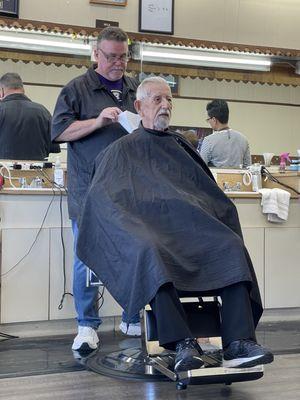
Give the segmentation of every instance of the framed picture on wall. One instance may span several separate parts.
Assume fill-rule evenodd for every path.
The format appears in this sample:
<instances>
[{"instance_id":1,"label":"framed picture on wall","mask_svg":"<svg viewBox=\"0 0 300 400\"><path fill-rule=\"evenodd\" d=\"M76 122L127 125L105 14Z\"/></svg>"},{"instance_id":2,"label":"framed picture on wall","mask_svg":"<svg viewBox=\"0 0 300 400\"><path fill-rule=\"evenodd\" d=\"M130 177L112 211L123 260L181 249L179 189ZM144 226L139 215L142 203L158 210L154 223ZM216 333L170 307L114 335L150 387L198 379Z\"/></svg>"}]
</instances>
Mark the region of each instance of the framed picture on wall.
<instances>
[{"instance_id":1,"label":"framed picture on wall","mask_svg":"<svg viewBox=\"0 0 300 400\"><path fill-rule=\"evenodd\" d=\"M11 17L18 17L19 9L19 0L0 0L0 15Z\"/></svg>"},{"instance_id":2,"label":"framed picture on wall","mask_svg":"<svg viewBox=\"0 0 300 400\"><path fill-rule=\"evenodd\" d=\"M173 34L174 32L174 0L139 0L139 31L142 32L156 33Z\"/></svg>"},{"instance_id":3,"label":"framed picture on wall","mask_svg":"<svg viewBox=\"0 0 300 400\"><path fill-rule=\"evenodd\" d=\"M101 4L105 5L122 6L126 6L127 4L127 0L89 0L89 3L92 4Z\"/></svg>"}]
</instances>

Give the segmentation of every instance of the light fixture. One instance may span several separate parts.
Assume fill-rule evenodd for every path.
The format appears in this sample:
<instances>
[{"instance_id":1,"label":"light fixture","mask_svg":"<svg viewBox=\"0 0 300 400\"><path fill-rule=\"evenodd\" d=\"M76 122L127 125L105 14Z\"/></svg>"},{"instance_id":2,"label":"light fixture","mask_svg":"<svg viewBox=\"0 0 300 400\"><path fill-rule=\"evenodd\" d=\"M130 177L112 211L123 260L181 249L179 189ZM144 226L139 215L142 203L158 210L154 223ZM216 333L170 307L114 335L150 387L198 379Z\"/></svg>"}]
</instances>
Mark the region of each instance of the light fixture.
<instances>
[{"instance_id":1,"label":"light fixture","mask_svg":"<svg viewBox=\"0 0 300 400\"><path fill-rule=\"evenodd\" d=\"M132 55L133 59L150 62L197 66L216 68L236 69L262 71L270 71L271 63L271 59L264 55L258 55L251 53L220 50L204 49L182 46L171 45L139 42L133 45Z\"/></svg>"},{"instance_id":2,"label":"light fixture","mask_svg":"<svg viewBox=\"0 0 300 400\"><path fill-rule=\"evenodd\" d=\"M2 28L0 31L0 48L31 51L52 53L73 54L85 56L91 56L91 45L89 39L79 38L70 34L51 33L44 32L30 31L22 29Z\"/></svg>"}]
</instances>

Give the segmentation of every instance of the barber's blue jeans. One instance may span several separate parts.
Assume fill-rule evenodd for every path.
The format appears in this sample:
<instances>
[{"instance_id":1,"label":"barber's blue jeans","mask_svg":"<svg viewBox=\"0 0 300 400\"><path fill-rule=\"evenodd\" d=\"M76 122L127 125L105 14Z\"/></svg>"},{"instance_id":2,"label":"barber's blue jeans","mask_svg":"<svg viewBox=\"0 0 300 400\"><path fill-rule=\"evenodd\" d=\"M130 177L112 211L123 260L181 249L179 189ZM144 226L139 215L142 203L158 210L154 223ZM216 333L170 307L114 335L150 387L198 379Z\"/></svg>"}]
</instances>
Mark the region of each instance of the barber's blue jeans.
<instances>
[{"instance_id":1,"label":"barber's blue jeans","mask_svg":"<svg viewBox=\"0 0 300 400\"><path fill-rule=\"evenodd\" d=\"M74 254L73 277L73 291L75 308L77 313L77 319L78 325L83 326L88 326L97 329L101 323L101 320L98 314L97 305L98 287L94 286L86 287L86 278L87 274L86 265L78 258L76 254L76 250L78 235L78 227L76 221L72 221L72 227L74 239Z\"/></svg>"},{"instance_id":2,"label":"barber's blue jeans","mask_svg":"<svg viewBox=\"0 0 300 400\"><path fill-rule=\"evenodd\" d=\"M122 314L122 321L128 324L132 324L139 323L140 321L140 315L138 314L134 315L131 319L128 319L128 317L125 311L123 311Z\"/></svg>"},{"instance_id":3,"label":"barber's blue jeans","mask_svg":"<svg viewBox=\"0 0 300 400\"><path fill-rule=\"evenodd\" d=\"M97 305L98 287L94 286L86 287L86 265L76 256L76 250L78 235L78 227L76 221L72 220L72 227L74 239L74 254L73 277L73 291L75 308L77 313L77 321L79 326L88 326L97 329L102 322L98 314ZM136 323L140 321L140 317L138 313L129 321L126 314L123 310L122 316L122 320L127 323Z\"/></svg>"}]
</instances>

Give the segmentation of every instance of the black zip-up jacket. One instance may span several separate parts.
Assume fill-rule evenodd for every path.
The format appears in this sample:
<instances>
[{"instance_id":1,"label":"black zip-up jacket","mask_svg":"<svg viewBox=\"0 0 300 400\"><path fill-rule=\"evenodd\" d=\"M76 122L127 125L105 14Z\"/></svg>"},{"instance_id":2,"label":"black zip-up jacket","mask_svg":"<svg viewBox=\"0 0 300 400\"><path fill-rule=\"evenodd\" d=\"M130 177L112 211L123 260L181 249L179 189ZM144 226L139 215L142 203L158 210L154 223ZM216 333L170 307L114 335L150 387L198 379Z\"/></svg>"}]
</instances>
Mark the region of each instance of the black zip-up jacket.
<instances>
[{"instance_id":1,"label":"black zip-up jacket","mask_svg":"<svg viewBox=\"0 0 300 400\"><path fill-rule=\"evenodd\" d=\"M61 152L58 144L52 144L50 132L51 124L51 113L42 105L32 101L25 95L21 93L14 93L5 97L0 103L0 158L14 160L42 160L49 155L49 152Z\"/></svg>"},{"instance_id":2,"label":"black zip-up jacket","mask_svg":"<svg viewBox=\"0 0 300 400\"><path fill-rule=\"evenodd\" d=\"M108 107L116 107L133 112L135 112L134 106L135 94L138 83L135 79L125 76L123 78L122 106L120 105L114 95L101 84L98 74L95 71L93 66L86 73L74 79L63 88L58 98L54 112L52 123L52 131L51 135L53 141L74 122L98 117L102 110ZM98 154L109 145L116 140L127 134L119 123L114 123L96 130L91 134L81 139L72 142L68 142L68 177L67 181L68 191L68 201L69 217L73 220L78 220L83 201L85 197L93 168L94 161Z\"/></svg>"}]
</instances>

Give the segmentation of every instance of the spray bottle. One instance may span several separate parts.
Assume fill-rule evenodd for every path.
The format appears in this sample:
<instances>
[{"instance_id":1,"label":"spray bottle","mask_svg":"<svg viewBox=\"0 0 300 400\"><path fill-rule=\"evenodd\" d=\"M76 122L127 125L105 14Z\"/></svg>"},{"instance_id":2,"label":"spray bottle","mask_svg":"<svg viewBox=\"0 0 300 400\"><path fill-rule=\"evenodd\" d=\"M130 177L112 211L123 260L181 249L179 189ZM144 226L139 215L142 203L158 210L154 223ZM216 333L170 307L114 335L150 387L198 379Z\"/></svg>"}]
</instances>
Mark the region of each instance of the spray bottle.
<instances>
[{"instance_id":1,"label":"spray bottle","mask_svg":"<svg viewBox=\"0 0 300 400\"><path fill-rule=\"evenodd\" d=\"M64 172L61 166L61 163L60 158L61 157L57 156L55 164L54 173L54 180L55 184L61 187L65 186L64 185Z\"/></svg>"},{"instance_id":2,"label":"spray bottle","mask_svg":"<svg viewBox=\"0 0 300 400\"><path fill-rule=\"evenodd\" d=\"M258 192L262 187L261 167L262 166L258 163L255 163L251 165L250 164L249 170L252 176L251 180L252 182L252 189L254 192Z\"/></svg>"},{"instance_id":3,"label":"spray bottle","mask_svg":"<svg viewBox=\"0 0 300 400\"><path fill-rule=\"evenodd\" d=\"M280 158L279 171L280 173L284 173L286 169L286 165L287 161L290 162L289 154L291 153L286 152L281 154L280 153Z\"/></svg>"}]
</instances>

